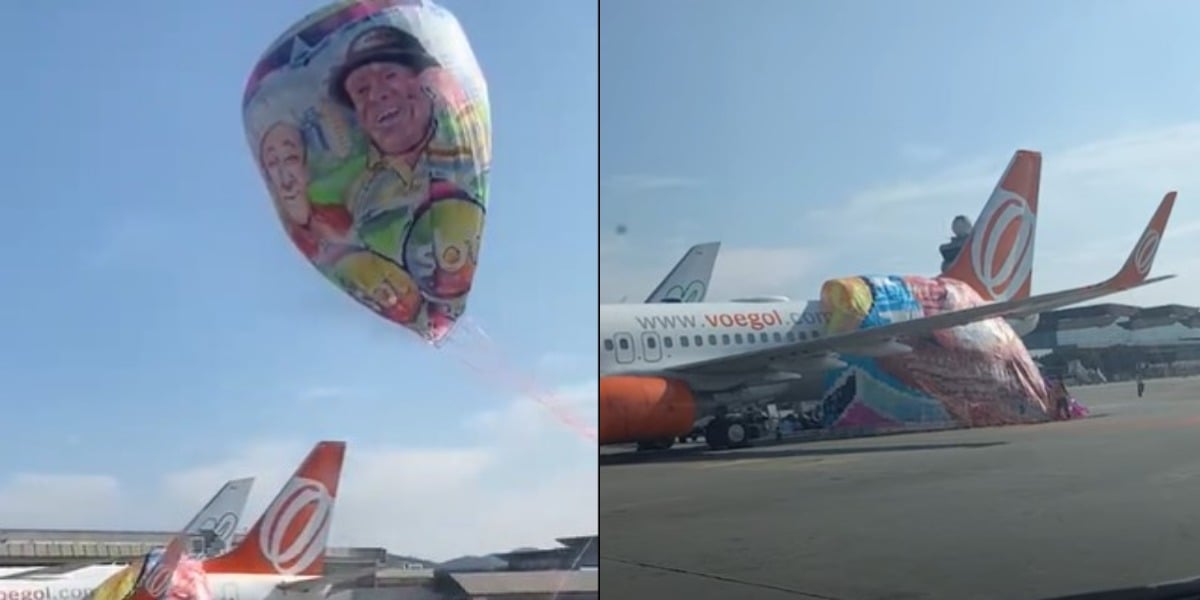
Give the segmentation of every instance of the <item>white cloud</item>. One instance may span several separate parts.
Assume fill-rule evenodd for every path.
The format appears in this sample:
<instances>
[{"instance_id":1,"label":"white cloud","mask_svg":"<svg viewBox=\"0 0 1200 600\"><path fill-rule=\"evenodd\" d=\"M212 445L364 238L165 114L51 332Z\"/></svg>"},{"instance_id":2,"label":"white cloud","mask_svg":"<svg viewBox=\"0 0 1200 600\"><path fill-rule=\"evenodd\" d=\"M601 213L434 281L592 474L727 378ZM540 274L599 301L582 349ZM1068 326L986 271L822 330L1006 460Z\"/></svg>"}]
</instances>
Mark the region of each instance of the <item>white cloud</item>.
<instances>
[{"instance_id":1,"label":"white cloud","mask_svg":"<svg viewBox=\"0 0 1200 600\"><path fill-rule=\"evenodd\" d=\"M33 527L52 525L61 528L79 528L108 518L122 505L122 496L119 483L114 477L101 475L41 474L26 473L16 475L0 486L0 520L11 525L21 523Z\"/></svg>"},{"instance_id":2,"label":"white cloud","mask_svg":"<svg viewBox=\"0 0 1200 600\"><path fill-rule=\"evenodd\" d=\"M503 407L470 417L460 428L444 423L446 438L463 440L458 446L413 448L400 441L390 445L359 444L349 440L331 541L337 545L382 546L394 552L441 560L461 555L509 550L521 546L552 546L556 537L597 533L598 476L595 445L565 428L533 400L521 398ZM147 490L133 493L134 483L103 475L20 475L0 487L0 521L50 527L123 528L130 527L172 528L183 523L228 479L253 475L257 477L247 511L247 521L258 516L310 447L311 441L263 441L231 449L226 458L164 474ZM550 395L585 421L595 422L596 386L594 381L553 391Z\"/></svg>"},{"instance_id":3,"label":"white cloud","mask_svg":"<svg viewBox=\"0 0 1200 600\"><path fill-rule=\"evenodd\" d=\"M1031 147L1043 151L1044 160L1033 285L1037 293L1099 281L1117 271L1166 190L1181 192L1154 267L1154 274L1178 273L1178 279L1111 297L1111 301L1140 304L1200 302L1200 277L1194 277L1200 262L1200 196L1200 169L1195 168L1200 152L1200 121L1133 133L1123 133L1066 147ZM716 265L712 298L728 297L730 289L738 288L738 295L749 293L813 296L823 279L866 272L935 273L940 260L936 246L948 239L950 219L961 213L975 219L1015 148L989 150L984 159L968 157L946 167L912 165L913 176L882 185L869 185L838 202L812 208L802 220L799 234L810 248L822 248L821 253L799 247L781 251L766 261L759 250L724 246ZM687 240L670 249L638 247L611 235L603 240L601 279L604 300L613 301L628 293L631 301L641 301L689 244L706 240ZM798 263L799 268L784 268L789 261Z\"/></svg>"}]
</instances>

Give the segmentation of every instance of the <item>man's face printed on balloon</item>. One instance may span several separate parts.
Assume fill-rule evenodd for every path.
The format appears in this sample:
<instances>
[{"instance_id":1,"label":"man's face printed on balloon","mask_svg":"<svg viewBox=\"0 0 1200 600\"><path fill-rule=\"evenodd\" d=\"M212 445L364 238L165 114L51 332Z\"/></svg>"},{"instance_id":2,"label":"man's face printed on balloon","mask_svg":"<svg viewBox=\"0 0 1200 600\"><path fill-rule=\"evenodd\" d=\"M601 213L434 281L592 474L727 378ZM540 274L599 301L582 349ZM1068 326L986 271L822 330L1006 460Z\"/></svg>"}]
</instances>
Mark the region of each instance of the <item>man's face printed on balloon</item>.
<instances>
[{"instance_id":1,"label":"man's face printed on balloon","mask_svg":"<svg viewBox=\"0 0 1200 600\"><path fill-rule=\"evenodd\" d=\"M390 62L376 62L363 65L349 74L344 84L360 124L380 151L386 155L404 155L421 149L420 145L426 137L433 113L433 101L422 85L417 73L406 66Z\"/></svg>"},{"instance_id":2,"label":"man's face printed on balloon","mask_svg":"<svg viewBox=\"0 0 1200 600\"><path fill-rule=\"evenodd\" d=\"M279 121L270 127L262 139L260 146L260 163L268 179L270 191L280 211L288 220L298 224L306 223L309 219L311 210L307 194L308 183L308 174L306 162L306 151L301 133L297 128Z\"/></svg>"}]
</instances>

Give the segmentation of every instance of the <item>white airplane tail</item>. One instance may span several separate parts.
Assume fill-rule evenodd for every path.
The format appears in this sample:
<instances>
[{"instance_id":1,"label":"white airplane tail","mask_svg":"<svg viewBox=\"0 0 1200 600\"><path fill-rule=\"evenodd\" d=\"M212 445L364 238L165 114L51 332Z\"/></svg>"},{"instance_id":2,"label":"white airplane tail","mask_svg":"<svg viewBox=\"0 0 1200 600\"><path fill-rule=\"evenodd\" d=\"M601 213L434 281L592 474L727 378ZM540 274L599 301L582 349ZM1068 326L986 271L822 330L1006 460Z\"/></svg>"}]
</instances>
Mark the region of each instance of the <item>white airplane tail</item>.
<instances>
[{"instance_id":1,"label":"white airplane tail","mask_svg":"<svg viewBox=\"0 0 1200 600\"><path fill-rule=\"evenodd\" d=\"M665 302L684 303L696 303L704 301L711 278L715 262L720 246L720 241L694 245L688 251L655 289L645 301L645 303L661 303Z\"/></svg>"},{"instance_id":2,"label":"white airplane tail","mask_svg":"<svg viewBox=\"0 0 1200 600\"><path fill-rule=\"evenodd\" d=\"M184 530L187 535L203 538L206 543L204 555L219 553L222 549L230 547L255 478L244 478L227 482L193 519Z\"/></svg>"}]
</instances>

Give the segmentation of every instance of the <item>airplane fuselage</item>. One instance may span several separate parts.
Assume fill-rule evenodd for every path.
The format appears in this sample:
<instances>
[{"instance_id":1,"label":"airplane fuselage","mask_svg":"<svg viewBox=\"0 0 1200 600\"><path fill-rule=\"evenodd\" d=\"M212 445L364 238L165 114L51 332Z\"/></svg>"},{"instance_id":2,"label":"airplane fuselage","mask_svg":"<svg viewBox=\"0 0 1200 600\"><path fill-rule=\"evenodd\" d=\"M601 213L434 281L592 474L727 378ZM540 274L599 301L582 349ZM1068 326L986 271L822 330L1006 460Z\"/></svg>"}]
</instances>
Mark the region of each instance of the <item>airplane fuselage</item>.
<instances>
[{"instance_id":1,"label":"airplane fuselage","mask_svg":"<svg viewBox=\"0 0 1200 600\"><path fill-rule=\"evenodd\" d=\"M776 364L771 370L698 374L681 371L682 367L738 354L816 339L826 334L831 316L819 302L770 301L680 304L621 304L600 306L601 443L628 443L638 430L637 419L659 420L664 407L674 406L672 424L650 428L659 433L683 428L684 412L701 419L717 404L757 403L774 399L785 393L807 399L819 399L824 392L825 374L844 365L838 358L813 358L791 364ZM1007 320L1019 334L1027 333L1038 322L1036 316ZM676 382L668 386L647 390L629 378L662 379ZM861 354L875 356L908 351L904 346L874 348ZM649 397L661 393L672 395L679 400L651 402ZM625 431L612 437L612 430Z\"/></svg>"},{"instance_id":2,"label":"airplane fuselage","mask_svg":"<svg viewBox=\"0 0 1200 600\"><path fill-rule=\"evenodd\" d=\"M798 302L602 305L600 310L601 344L600 375L658 375L682 366L756 349L780 346L819 337L824 334L829 317L818 301ZM726 392L751 383L779 383L783 380L764 373L741 373L725 376L695 376L682 378L694 393Z\"/></svg>"},{"instance_id":3,"label":"airplane fuselage","mask_svg":"<svg viewBox=\"0 0 1200 600\"><path fill-rule=\"evenodd\" d=\"M0 580L0 600L81 600L110 576L124 568L124 565L99 565L86 567L61 575L39 577L19 578Z\"/></svg>"}]
</instances>

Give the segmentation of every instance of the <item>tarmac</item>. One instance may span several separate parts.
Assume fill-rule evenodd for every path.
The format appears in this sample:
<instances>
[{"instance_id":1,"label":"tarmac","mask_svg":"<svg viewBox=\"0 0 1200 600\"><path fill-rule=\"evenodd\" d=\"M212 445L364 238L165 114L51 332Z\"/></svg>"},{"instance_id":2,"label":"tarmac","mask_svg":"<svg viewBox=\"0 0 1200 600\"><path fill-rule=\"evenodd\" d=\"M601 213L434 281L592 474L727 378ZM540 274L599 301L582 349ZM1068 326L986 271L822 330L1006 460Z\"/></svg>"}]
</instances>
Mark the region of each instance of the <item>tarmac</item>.
<instances>
[{"instance_id":1,"label":"tarmac","mask_svg":"<svg viewBox=\"0 0 1200 600\"><path fill-rule=\"evenodd\" d=\"M805 598L846 600L985 599L1035 599L1200 576L1200 378L1147 380L1147 396L1138 400L1133 382L1075 387L1071 392L1094 412L1088 419L1037 425L919 433L833 441L773 444L732 451L681 450L648 457L604 456L600 472L601 588L604 596L634 600L667 598L763 600Z\"/></svg>"}]
</instances>

